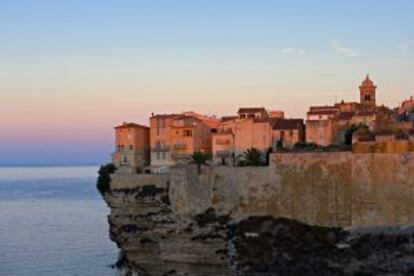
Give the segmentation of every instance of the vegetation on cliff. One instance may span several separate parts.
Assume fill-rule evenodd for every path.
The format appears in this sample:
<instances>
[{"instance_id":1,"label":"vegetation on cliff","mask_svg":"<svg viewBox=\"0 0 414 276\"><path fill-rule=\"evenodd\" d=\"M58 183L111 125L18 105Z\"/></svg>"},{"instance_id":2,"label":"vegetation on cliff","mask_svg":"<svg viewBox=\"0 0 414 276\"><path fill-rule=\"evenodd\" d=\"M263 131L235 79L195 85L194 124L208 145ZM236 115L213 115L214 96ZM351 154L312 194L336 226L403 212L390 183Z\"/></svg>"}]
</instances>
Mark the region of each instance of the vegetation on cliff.
<instances>
[{"instance_id":1,"label":"vegetation on cliff","mask_svg":"<svg viewBox=\"0 0 414 276\"><path fill-rule=\"evenodd\" d=\"M242 154L244 164L241 165L254 166L259 166L264 165L263 154L263 153L260 149L256 148L249 148Z\"/></svg>"},{"instance_id":2,"label":"vegetation on cliff","mask_svg":"<svg viewBox=\"0 0 414 276\"><path fill-rule=\"evenodd\" d=\"M98 172L97 187L98 190L102 196L107 192L109 191L110 183L111 180L110 175L114 173L116 171L116 167L111 163L107 163L109 164L103 165L101 166Z\"/></svg>"},{"instance_id":3,"label":"vegetation on cliff","mask_svg":"<svg viewBox=\"0 0 414 276\"><path fill-rule=\"evenodd\" d=\"M201 174L201 169L202 165L207 165L207 161L210 157L209 155L201 152L194 152L192 156L192 163L197 164L198 174Z\"/></svg>"}]
</instances>

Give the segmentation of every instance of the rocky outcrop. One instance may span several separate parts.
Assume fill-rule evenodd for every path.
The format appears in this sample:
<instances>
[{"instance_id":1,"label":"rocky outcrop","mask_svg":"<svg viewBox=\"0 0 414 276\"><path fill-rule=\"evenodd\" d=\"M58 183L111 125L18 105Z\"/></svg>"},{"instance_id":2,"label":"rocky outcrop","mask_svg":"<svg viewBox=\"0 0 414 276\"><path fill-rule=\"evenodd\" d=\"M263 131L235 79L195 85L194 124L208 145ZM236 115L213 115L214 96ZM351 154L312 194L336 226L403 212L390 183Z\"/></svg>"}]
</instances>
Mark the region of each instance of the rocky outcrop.
<instances>
[{"instance_id":1,"label":"rocky outcrop","mask_svg":"<svg viewBox=\"0 0 414 276\"><path fill-rule=\"evenodd\" d=\"M104 197L111 209L111 213L108 218L110 227L110 237L118 246L121 250L117 266L122 275L230 275L227 263L225 242L229 217L218 215L211 209L190 219L176 217L172 212L169 203L167 189L158 188L154 186L149 185L134 189L127 189L113 190Z\"/></svg>"},{"instance_id":2,"label":"rocky outcrop","mask_svg":"<svg viewBox=\"0 0 414 276\"><path fill-rule=\"evenodd\" d=\"M334 275L414 275L414 229L404 228L389 228L355 229L347 231L341 228L313 226L282 218L276 219L269 217L252 217L237 224L232 227L231 239L229 243L234 249L229 256L234 275L284 275L288 276L303 275L327 276Z\"/></svg>"},{"instance_id":3,"label":"rocky outcrop","mask_svg":"<svg viewBox=\"0 0 414 276\"><path fill-rule=\"evenodd\" d=\"M220 214L215 210L210 208L193 216L176 216L172 210L169 195L169 183L166 179L165 187L161 189L159 184L127 189L114 189L104 197L111 209L109 217L110 237L121 248L117 266L121 275L219 275L319 275L414 275L414 231L409 228L373 228L348 231L337 227L310 226L290 219L260 216L236 219L229 214Z\"/></svg>"},{"instance_id":4,"label":"rocky outcrop","mask_svg":"<svg viewBox=\"0 0 414 276\"><path fill-rule=\"evenodd\" d=\"M205 168L200 176L196 169L189 166L175 169L164 175L126 174L119 170L111 176L110 186L104 197L111 210L109 217L110 237L121 248L117 266L121 275L219 275L267 276L274 275L414 275L414 231L410 228L395 227L391 228L382 225L414 225L414 154L353 155L349 153L311 153L307 154L272 154L270 167L243 168L217 167Z\"/></svg>"}]
</instances>

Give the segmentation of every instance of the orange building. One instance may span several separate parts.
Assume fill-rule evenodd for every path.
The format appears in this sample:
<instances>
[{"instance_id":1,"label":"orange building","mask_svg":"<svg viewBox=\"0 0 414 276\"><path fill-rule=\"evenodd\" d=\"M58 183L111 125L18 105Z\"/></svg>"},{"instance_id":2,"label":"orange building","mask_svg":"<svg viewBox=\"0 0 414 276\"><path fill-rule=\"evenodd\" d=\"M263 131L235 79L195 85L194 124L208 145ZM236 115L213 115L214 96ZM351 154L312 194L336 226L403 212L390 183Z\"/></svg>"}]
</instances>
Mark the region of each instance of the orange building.
<instances>
[{"instance_id":1,"label":"orange building","mask_svg":"<svg viewBox=\"0 0 414 276\"><path fill-rule=\"evenodd\" d=\"M185 113L179 114L166 114L154 115L150 118L151 166L167 166L174 165L180 162L185 162L189 160L194 152L199 151L211 154L212 150L212 138L211 134L215 126L218 126L218 120L213 118L191 112Z\"/></svg>"},{"instance_id":2,"label":"orange building","mask_svg":"<svg viewBox=\"0 0 414 276\"><path fill-rule=\"evenodd\" d=\"M117 167L126 166L136 168L141 168L145 166L149 165L150 161L149 150L149 128L145 126L140 125L133 123L124 123L116 127L115 128L116 151L112 154L112 158L113 164Z\"/></svg>"}]
</instances>

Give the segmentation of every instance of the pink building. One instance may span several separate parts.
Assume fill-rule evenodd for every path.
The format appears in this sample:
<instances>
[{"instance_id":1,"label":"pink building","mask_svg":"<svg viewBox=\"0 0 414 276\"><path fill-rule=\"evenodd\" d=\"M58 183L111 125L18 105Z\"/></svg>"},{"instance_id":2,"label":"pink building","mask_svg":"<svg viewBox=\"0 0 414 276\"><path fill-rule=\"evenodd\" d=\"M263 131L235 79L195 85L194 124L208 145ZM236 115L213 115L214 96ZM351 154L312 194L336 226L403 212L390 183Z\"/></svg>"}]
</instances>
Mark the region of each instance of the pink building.
<instances>
[{"instance_id":1,"label":"pink building","mask_svg":"<svg viewBox=\"0 0 414 276\"><path fill-rule=\"evenodd\" d=\"M232 116L224 117L221 119L219 127L212 137L213 155L213 164L232 164L236 163L247 149L254 147L266 152L272 145L272 129L271 124L275 119L270 118L265 108L259 107L251 107L247 108L240 108L238 111L238 116Z\"/></svg>"}]
</instances>

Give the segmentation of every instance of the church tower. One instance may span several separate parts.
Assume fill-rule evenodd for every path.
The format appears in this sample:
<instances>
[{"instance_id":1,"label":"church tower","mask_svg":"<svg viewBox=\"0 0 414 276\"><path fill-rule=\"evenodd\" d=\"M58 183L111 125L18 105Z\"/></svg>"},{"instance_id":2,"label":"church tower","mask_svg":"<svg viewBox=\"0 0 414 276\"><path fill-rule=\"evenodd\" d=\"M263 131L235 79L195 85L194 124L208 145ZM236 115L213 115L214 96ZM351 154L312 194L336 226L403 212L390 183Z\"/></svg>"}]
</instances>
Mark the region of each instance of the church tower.
<instances>
[{"instance_id":1,"label":"church tower","mask_svg":"<svg viewBox=\"0 0 414 276\"><path fill-rule=\"evenodd\" d=\"M360 103L367 106L374 107L376 106L376 88L377 88L371 80L370 81L369 75L367 75L365 80L364 80L359 88L360 90Z\"/></svg>"}]
</instances>

